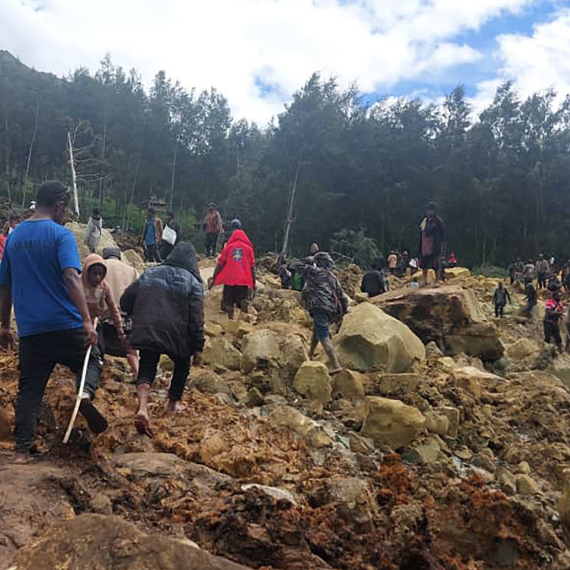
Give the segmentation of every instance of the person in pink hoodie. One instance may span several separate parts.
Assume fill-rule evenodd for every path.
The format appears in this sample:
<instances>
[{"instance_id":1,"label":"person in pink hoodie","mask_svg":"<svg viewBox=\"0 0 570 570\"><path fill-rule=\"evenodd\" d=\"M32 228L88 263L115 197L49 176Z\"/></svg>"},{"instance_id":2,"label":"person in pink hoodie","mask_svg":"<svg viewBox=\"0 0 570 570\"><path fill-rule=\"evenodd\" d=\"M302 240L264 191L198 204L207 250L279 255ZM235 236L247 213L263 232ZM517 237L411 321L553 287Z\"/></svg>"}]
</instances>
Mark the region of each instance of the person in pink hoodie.
<instances>
[{"instance_id":1,"label":"person in pink hoodie","mask_svg":"<svg viewBox=\"0 0 570 570\"><path fill-rule=\"evenodd\" d=\"M247 311L247 301L249 292L255 289L256 278L255 269L255 258L253 246L245 233L241 228L241 224L236 224L237 220L231 223L237 226L221 253L210 286L224 285L222 304L227 313L230 320L234 319L234 310L236 306L243 311Z\"/></svg>"}]
</instances>

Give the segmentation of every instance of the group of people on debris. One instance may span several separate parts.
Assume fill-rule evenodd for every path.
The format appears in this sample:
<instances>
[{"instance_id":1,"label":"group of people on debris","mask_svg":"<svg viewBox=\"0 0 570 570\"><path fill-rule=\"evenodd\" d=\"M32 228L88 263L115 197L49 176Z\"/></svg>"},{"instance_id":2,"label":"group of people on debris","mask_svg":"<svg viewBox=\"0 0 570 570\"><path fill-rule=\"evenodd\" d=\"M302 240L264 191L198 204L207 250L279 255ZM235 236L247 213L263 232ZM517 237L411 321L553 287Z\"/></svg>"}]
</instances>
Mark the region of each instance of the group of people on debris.
<instances>
[{"instance_id":1,"label":"group of people on debris","mask_svg":"<svg viewBox=\"0 0 570 570\"><path fill-rule=\"evenodd\" d=\"M192 362L199 364L204 345L204 289L194 245L176 239L162 263L152 266L140 276L134 268L122 261L119 247L104 248L101 257L95 252L100 244L102 225L100 212L94 210L89 221L85 240L90 252L82 265L73 233L64 227L70 196L70 190L57 180L41 184L37 193L37 207L30 217L14 227L6 241L0 269L0 347L5 350L14 344L11 322L12 307L15 312L19 341L20 376L15 419L16 461L25 462L28 458L44 393L52 371L58 363L77 373L78 388L88 346L90 348L80 399L80 411L95 434L107 429L107 420L93 402L101 380L105 353L125 357L130 365L137 385L138 405L134 426L142 433L153 435L148 409L148 395L156 376L158 363L163 353L174 361L174 371L168 395L167 413L177 413ZM224 302L229 314L237 304L242 309L247 291L255 288L255 259L252 245L236 220L232 234L220 256L211 285L224 284ZM159 225L151 210L146 218L154 228L155 246L160 243ZM152 232L148 223L145 230L146 245L153 245L147 235ZM175 224L166 224L176 230Z\"/></svg>"},{"instance_id":2,"label":"group of people on debris","mask_svg":"<svg viewBox=\"0 0 570 570\"><path fill-rule=\"evenodd\" d=\"M543 290L549 291L549 297L546 302L545 313L543 321L544 339L547 344L553 342L562 351L563 342L560 330L560 323L564 314L564 308L561 298L562 286L568 293L570 289L570 261L565 264L562 273L562 279L559 278L558 270L554 257L547 259L541 253L535 263L531 258L525 265L519 257L507 267L511 285L519 283L524 287L524 293L526 300L526 306L523 311L529 319L532 315L534 309L538 303L538 291ZM512 304L510 293L501 281L495 291L493 297L496 318L502 318L507 303ZM570 313L567 324L566 350L570 350Z\"/></svg>"}]
</instances>

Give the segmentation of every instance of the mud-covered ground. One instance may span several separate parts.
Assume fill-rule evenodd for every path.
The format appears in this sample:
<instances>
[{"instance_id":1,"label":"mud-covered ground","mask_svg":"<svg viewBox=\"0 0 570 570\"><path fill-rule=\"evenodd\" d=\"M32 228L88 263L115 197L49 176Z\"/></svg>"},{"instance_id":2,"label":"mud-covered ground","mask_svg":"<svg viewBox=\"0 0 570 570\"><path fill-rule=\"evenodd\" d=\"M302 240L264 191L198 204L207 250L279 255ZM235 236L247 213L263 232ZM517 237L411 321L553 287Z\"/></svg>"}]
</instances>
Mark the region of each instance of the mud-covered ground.
<instances>
[{"instance_id":1,"label":"mud-covered ground","mask_svg":"<svg viewBox=\"0 0 570 570\"><path fill-rule=\"evenodd\" d=\"M74 401L73 378L67 371L58 368L51 379L41 416L33 463L24 467L11 464L11 434L0 433L0 569L8 568L16 551L47 533L55 522L88 513L119 516L149 534L189 539L209 552L251 568L389 570L569 569L569 543L558 506L570 461L570 395L562 381L552 373L556 362L564 375L565 360L541 345L540 317L529 324L517 314L523 298L517 294L507 317L497 324L508 356L492 368L499 378L478 386L450 381L454 367L470 366L484 370L480 360L463 355L447 358L431 347L425 362L415 364L413 389L403 380L387 393L381 393L382 370L361 376L367 393L394 397L424 412L453 406L461 415L456 439L426 429L411 445L397 451L372 444L360 435L362 420L361 401L337 395L326 405L302 397L292 388L290 376L273 366L247 373L228 362L212 361L191 373L191 384L184 397L185 411L171 418L163 414L170 371L169 361L163 361L152 396L151 410L157 434L152 440L134 430L135 392L125 362L108 358L97 402L110 421L109 430L93 439L79 420L73 443L65 447L61 441ZM266 274L251 313L241 325L229 324L219 309L220 291L207 295L208 334L210 339L224 337L241 356L245 336L257 327L270 327L280 338L291 337L305 344L310 336L309 322L294 293L279 294L275 277ZM0 407L11 425L18 377L16 355L0 355ZM275 422L273 413L289 404L316 422L323 445ZM459 283L475 291L488 318L492 320L490 302L495 281L470 276ZM522 340L531 342L522 356L509 348ZM211 262L202 264L206 279L213 270ZM356 282L355 269L351 269L346 282Z\"/></svg>"}]
</instances>

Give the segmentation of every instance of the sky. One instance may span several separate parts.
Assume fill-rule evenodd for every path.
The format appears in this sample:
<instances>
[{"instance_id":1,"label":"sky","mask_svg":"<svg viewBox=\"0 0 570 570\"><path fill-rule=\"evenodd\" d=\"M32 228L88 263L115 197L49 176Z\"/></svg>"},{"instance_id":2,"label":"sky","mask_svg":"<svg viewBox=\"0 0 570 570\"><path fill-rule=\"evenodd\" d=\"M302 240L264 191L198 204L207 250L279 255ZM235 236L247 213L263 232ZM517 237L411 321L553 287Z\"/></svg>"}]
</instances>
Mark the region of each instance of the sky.
<instances>
[{"instance_id":1,"label":"sky","mask_svg":"<svg viewBox=\"0 0 570 570\"><path fill-rule=\"evenodd\" d=\"M428 101L438 101L458 84L464 85L475 112L484 108L492 99L497 85L511 79L523 97L552 87L562 94L570 93L570 0L49 0L0 0L0 49L6 49L27 65L62 76L81 66L94 72L107 52L115 65L138 69L147 87L160 69L189 90L215 87L227 98L234 116L265 124L284 109L284 105L316 70L326 78L334 75L342 87L355 83L368 101L394 96L419 97Z\"/></svg>"}]
</instances>

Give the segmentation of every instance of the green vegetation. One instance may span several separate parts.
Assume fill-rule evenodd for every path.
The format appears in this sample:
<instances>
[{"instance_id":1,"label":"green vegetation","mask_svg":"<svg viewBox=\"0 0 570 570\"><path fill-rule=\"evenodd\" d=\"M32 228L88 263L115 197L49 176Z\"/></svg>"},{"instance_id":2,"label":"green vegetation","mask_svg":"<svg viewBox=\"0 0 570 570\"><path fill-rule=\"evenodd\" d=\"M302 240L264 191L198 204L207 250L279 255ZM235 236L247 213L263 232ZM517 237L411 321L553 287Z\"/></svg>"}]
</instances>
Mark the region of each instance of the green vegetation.
<instances>
[{"instance_id":1,"label":"green vegetation","mask_svg":"<svg viewBox=\"0 0 570 570\"><path fill-rule=\"evenodd\" d=\"M317 242L324 248L361 236L372 239L358 256L369 257L376 247L383 252L406 249L417 255L419 223L426 201L436 199L447 225L448 252L455 251L460 264L506 265L515 255L532 256L542 252L568 258L565 239L570 210L570 98L556 107L554 92L539 93L522 102L509 83L498 88L494 102L473 121L462 87L456 88L441 105L424 105L419 101L402 100L365 105L355 88L342 91L333 80L324 81L315 73L274 122L265 128L232 118L226 99L214 89L201 93L187 91L160 71L147 94L136 71L126 72L106 58L94 77L81 68L65 79L33 71L5 52L0 52L0 192L17 205L28 201L37 183L55 177L71 183L66 143L70 131L76 153L83 217L94 203L102 203L106 224L139 227L143 217L138 208L154 195L179 214L190 236L208 201L216 201L225 221L239 216L260 251L280 250L289 198L296 173L298 177L291 242L292 253L305 253L308 243Z\"/></svg>"}]
</instances>

